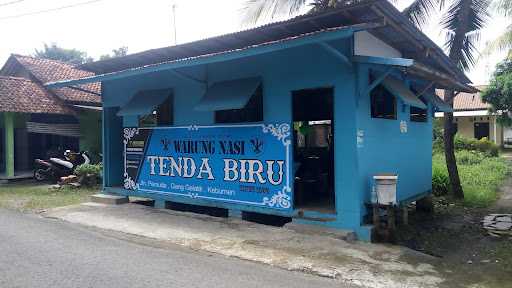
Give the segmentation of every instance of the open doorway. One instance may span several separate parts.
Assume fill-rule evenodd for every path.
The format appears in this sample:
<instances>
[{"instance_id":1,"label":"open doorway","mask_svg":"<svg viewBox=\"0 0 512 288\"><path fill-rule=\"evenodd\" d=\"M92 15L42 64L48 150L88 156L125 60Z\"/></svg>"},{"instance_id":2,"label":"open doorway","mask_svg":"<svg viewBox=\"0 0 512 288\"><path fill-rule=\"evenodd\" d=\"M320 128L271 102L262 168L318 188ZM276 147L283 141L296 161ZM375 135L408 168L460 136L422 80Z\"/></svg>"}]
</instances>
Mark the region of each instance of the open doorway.
<instances>
[{"instance_id":1,"label":"open doorway","mask_svg":"<svg viewBox=\"0 0 512 288\"><path fill-rule=\"evenodd\" d=\"M294 170L295 174L294 193L294 205L296 209L315 211L325 213L335 213L334 164L334 140L333 133L334 129L333 108L333 88L321 88L317 89L306 89L292 92L294 137Z\"/></svg>"},{"instance_id":2,"label":"open doorway","mask_svg":"<svg viewBox=\"0 0 512 288\"><path fill-rule=\"evenodd\" d=\"M479 140L483 138L485 138L489 139L490 133L490 126L488 122L475 122L474 125L474 138Z\"/></svg>"}]
</instances>

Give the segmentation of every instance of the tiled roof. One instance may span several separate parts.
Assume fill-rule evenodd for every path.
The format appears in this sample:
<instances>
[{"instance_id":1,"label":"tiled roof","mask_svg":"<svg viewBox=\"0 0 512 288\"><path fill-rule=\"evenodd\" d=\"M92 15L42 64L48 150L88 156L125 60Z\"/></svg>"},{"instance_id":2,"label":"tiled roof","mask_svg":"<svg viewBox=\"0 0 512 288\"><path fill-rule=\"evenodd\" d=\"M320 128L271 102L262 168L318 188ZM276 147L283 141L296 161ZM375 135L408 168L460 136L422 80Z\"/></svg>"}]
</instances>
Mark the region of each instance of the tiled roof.
<instances>
[{"instance_id":1,"label":"tiled roof","mask_svg":"<svg viewBox=\"0 0 512 288\"><path fill-rule=\"evenodd\" d=\"M42 83L80 78L85 77L94 76L94 73L76 68L74 65L60 61L36 58L27 56L17 55L12 55L16 60L28 70L38 80ZM101 83L90 83L92 84L79 85L80 90L77 89L65 88L56 89L52 90L58 97L65 101L76 103L82 103L97 104L101 103L101 98L99 95L101 92ZM86 91L91 91L92 93L84 92Z\"/></svg>"},{"instance_id":2,"label":"tiled roof","mask_svg":"<svg viewBox=\"0 0 512 288\"><path fill-rule=\"evenodd\" d=\"M478 93L466 93L460 92L462 93L457 94L454 100L454 111L468 111L483 110L487 110L491 107L489 103L483 103L480 92ZM436 92L440 98L444 99L444 90L437 90ZM474 86L478 89L481 90L485 89L486 86Z\"/></svg>"},{"instance_id":3,"label":"tiled roof","mask_svg":"<svg viewBox=\"0 0 512 288\"><path fill-rule=\"evenodd\" d=\"M38 84L30 80L23 78L0 76L0 97L1 95L0 108L1 112L34 113L59 114L74 115L74 111L53 96Z\"/></svg>"}]
</instances>

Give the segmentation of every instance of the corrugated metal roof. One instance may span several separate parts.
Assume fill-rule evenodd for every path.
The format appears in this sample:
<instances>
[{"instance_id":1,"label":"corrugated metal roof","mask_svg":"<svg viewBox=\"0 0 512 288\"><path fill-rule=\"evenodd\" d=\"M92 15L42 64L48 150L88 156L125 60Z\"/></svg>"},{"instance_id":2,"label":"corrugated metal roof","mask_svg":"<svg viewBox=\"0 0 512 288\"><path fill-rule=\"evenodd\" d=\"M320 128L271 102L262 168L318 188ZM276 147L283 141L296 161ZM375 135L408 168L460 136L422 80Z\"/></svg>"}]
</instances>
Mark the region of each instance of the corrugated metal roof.
<instances>
[{"instance_id":1,"label":"corrugated metal roof","mask_svg":"<svg viewBox=\"0 0 512 288\"><path fill-rule=\"evenodd\" d=\"M277 22L246 30L175 46L154 49L117 58L84 64L81 68L100 74L108 73L177 60L241 49L326 29L363 23L376 22L381 22L385 19L387 25L373 29L370 32L404 54L404 57L414 59L434 68L456 76L457 80L466 83L470 83L469 79L458 69L437 45L418 29L391 4L385 0L364 0L354 4L320 13L308 14L296 17L289 20Z\"/></svg>"}]
</instances>

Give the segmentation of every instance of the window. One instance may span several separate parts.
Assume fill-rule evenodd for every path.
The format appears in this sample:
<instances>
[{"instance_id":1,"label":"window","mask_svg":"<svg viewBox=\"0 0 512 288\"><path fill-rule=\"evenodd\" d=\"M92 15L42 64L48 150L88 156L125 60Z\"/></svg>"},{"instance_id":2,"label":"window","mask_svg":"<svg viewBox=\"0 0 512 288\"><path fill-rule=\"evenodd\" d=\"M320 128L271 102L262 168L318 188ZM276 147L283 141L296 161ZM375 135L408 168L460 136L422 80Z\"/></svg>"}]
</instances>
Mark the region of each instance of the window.
<instances>
[{"instance_id":1,"label":"window","mask_svg":"<svg viewBox=\"0 0 512 288\"><path fill-rule=\"evenodd\" d=\"M139 127L148 127L165 126L169 126L173 125L174 119L174 114L173 116L174 108L174 98L171 94L164 102L157 106L157 108L150 114L140 117L139 122Z\"/></svg>"},{"instance_id":2,"label":"window","mask_svg":"<svg viewBox=\"0 0 512 288\"><path fill-rule=\"evenodd\" d=\"M371 101L371 114L372 118L393 119L397 119L396 98L393 94L391 94L383 85L379 85L373 89L370 95Z\"/></svg>"},{"instance_id":3,"label":"window","mask_svg":"<svg viewBox=\"0 0 512 288\"><path fill-rule=\"evenodd\" d=\"M418 107L411 106L410 109L410 120L414 122L427 122L427 109L418 108ZM419 98L424 104L428 106L427 101L423 98L425 97L420 96Z\"/></svg>"},{"instance_id":4,"label":"window","mask_svg":"<svg viewBox=\"0 0 512 288\"><path fill-rule=\"evenodd\" d=\"M248 102L245 107L241 109L221 110L215 111L215 123L234 123L255 122L259 122L263 121L263 99L262 86L259 86Z\"/></svg>"}]
</instances>

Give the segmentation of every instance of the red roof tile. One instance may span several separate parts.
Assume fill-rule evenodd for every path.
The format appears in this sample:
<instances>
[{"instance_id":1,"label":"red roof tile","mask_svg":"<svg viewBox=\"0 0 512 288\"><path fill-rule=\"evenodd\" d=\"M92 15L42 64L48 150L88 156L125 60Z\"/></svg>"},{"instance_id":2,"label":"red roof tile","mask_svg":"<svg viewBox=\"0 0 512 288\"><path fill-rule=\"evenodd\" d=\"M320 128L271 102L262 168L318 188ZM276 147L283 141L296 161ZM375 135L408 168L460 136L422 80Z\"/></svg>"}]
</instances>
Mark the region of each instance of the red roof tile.
<instances>
[{"instance_id":1,"label":"red roof tile","mask_svg":"<svg viewBox=\"0 0 512 288\"><path fill-rule=\"evenodd\" d=\"M38 80L42 83L80 78L94 76L94 73L82 70L71 64L55 60L43 59L19 55L12 55L16 60L28 70ZM77 103L82 103L97 104L101 103L101 83L92 83L78 86L81 90L68 88L55 89L51 90L62 100ZM91 91L91 93L85 92L86 91Z\"/></svg>"},{"instance_id":2,"label":"red roof tile","mask_svg":"<svg viewBox=\"0 0 512 288\"><path fill-rule=\"evenodd\" d=\"M454 111L468 111L483 110L487 110L491 107L489 103L483 103L480 92L478 93L466 93L462 92L457 94L454 100ZM440 98L444 100L444 90L437 90L436 93ZM478 89L481 90L485 89L486 86L474 86Z\"/></svg>"},{"instance_id":3,"label":"red roof tile","mask_svg":"<svg viewBox=\"0 0 512 288\"><path fill-rule=\"evenodd\" d=\"M0 76L0 95L1 99L0 104L0 112L30 113L62 114L71 115L75 115L74 111L50 94L38 84L34 82L24 78L10 77Z\"/></svg>"}]
</instances>

